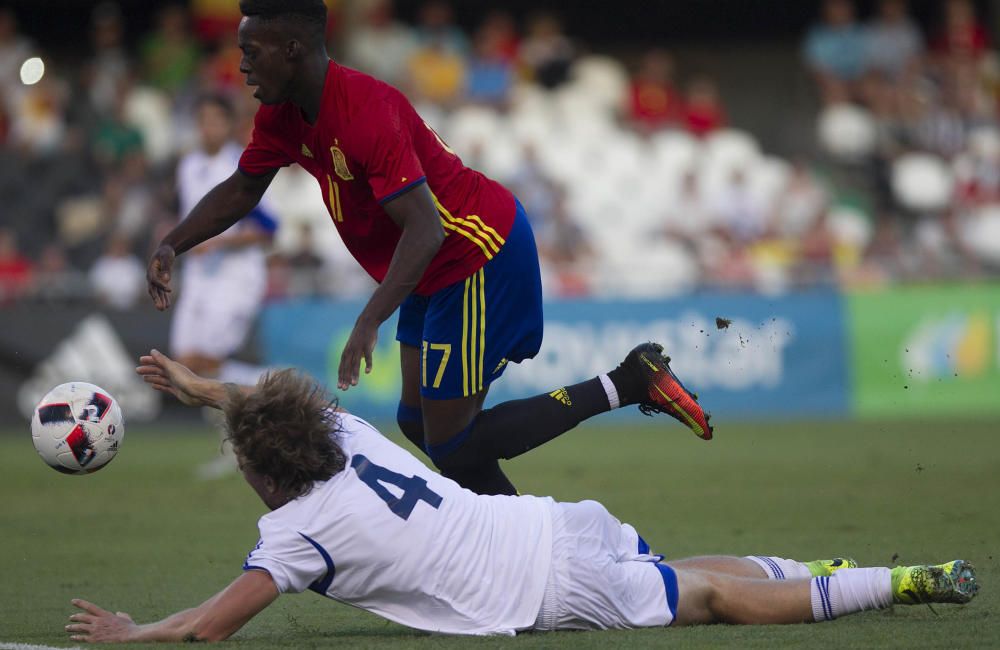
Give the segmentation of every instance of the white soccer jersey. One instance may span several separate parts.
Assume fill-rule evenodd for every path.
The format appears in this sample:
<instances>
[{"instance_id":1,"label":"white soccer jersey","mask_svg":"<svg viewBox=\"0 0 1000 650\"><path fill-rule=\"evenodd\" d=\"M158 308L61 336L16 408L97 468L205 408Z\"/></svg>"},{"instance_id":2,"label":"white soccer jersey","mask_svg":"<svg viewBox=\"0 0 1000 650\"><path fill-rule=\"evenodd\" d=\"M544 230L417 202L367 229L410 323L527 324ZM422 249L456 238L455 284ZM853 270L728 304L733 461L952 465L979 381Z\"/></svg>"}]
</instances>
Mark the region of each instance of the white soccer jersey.
<instances>
[{"instance_id":1,"label":"white soccer jersey","mask_svg":"<svg viewBox=\"0 0 1000 650\"><path fill-rule=\"evenodd\" d=\"M232 251L217 251L207 254L186 256L184 264L184 283L202 284L210 282L237 291L247 286L263 285L265 274L265 257L260 247L254 246ZM181 214L186 216L208 192L235 172L243 149L237 144L231 142L226 144L213 156L201 150L192 151L183 157L178 165L177 180ZM226 232L232 232L244 226L239 222Z\"/></svg>"},{"instance_id":2,"label":"white soccer jersey","mask_svg":"<svg viewBox=\"0 0 1000 650\"><path fill-rule=\"evenodd\" d=\"M316 483L312 491L259 519L260 541L248 556L243 569L263 569L270 573L280 593L300 592L308 588L335 599L367 610L410 627L434 632L464 634L511 634L534 627L542 603L552 557L552 499L527 496L479 496L431 470L358 417L343 413L338 441L347 458L346 468L328 481Z\"/></svg>"}]
</instances>

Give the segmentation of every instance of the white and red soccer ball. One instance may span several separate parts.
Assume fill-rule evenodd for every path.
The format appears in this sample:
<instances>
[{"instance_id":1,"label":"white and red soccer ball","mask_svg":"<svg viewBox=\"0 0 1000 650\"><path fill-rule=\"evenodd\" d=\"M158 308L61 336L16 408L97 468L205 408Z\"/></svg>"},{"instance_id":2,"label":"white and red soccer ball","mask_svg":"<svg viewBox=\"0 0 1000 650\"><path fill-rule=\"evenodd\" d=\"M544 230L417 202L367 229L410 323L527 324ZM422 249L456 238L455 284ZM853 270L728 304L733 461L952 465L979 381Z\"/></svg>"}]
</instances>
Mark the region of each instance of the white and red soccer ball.
<instances>
[{"instance_id":1,"label":"white and red soccer ball","mask_svg":"<svg viewBox=\"0 0 1000 650\"><path fill-rule=\"evenodd\" d=\"M87 474L97 471L111 461L117 453L124 437L124 419L118 403L108 392L92 384L81 382L71 382L54 387L36 406L31 423L32 439L37 452L50 467L66 474Z\"/></svg>"}]
</instances>

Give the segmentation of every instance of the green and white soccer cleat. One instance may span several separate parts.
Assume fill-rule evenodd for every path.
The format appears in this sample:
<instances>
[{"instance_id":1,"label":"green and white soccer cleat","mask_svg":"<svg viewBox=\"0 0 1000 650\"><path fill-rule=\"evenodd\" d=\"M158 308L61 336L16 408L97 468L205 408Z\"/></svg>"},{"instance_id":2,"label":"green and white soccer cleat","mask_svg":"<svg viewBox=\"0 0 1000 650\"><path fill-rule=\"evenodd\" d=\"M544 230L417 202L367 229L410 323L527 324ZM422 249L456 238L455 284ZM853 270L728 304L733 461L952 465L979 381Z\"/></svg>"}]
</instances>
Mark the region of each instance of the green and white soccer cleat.
<instances>
[{"instance_id":1,"label":"green and white soccer cleat","mask_svg":"<svg viewBox=\"0 0 1000 650\"><path fill-rule=\"evenodd\" d=\"M833 575L838 570L858 567L857 562L851 558L833 558L835 559L809 561L804 563L808 568L813 577L820 577Z\"/></svg>"},{"instance_id":2,"label":"green and white soccer cleat","mask_svg":"<svg viewBox=\"0 0 1000 650\"><path fill-rule=\"evenodd\" d=\"M978 592L975 569L971 564L963 560L956 560L940 565L898 567L891 569L893 599L894 603L911 605L929 603L954 603L963 604L969 602Z\"/></svg>"}]
</instances>

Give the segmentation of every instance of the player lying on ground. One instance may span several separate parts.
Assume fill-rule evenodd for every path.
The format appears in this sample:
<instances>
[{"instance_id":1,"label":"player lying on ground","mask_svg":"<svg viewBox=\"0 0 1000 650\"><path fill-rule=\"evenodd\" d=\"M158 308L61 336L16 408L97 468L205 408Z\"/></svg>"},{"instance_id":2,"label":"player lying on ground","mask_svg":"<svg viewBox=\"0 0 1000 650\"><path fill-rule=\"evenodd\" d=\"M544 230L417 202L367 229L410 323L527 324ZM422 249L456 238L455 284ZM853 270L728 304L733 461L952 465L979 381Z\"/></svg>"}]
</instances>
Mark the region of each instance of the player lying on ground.
<instances>
[{"instance_id":1,"label":"player lying on ground","mask_svg":"<svg viewBox=\"0 0 1000 650\"><path fill-rule=\"evenodd\" d=\"M259 520L260 540L247 556L241 577L203 604L148 625L138 625L126 614L113 614L81 599L72 602L84 612L73 614L66 629L75 641L186 641L227 639L280 595L308 589L420 630L457 634L509 634L530 630L629 628L714 623L797 623L828 620L850 613L898 604L968 602L977 591L973 566L960 560L937 566L857 569L851 560L800 562L774 557L703 557L663 562L630 525L620 523L598 502L563 503L532 496L479 496L431 470L359 418L333 406L314 382L290 370L271 373L251 389L201 378L154 350L137 370L153 387L176 396L186 404L221 408L245 479L272 511Z\"/></svg>"},{"instance_id":2,"label":"player lying on ground","mask_svg":"<svg viewBox=\"0 0 1000 650\"><path fill-rule=\"evenodd\" d=\"M526 211L507 188L467 166L420 117L402 92L361 72L341 66L329 59L326 43L327 10L323 0L239 0L243 16L237 35L242 54L240 69L261 105L256 114L252 139L229 178L217 184L163 240L147 266L148 289L158 310L171 306L171 272L175 257L226 230L255 207L280 168L296 163L315 177L333 222L350 252L379 285L358 317L341 356L337 383L342 390L358 383L361 359L370 372L379 326L399 308L396 338L400 344L402 387L397 417L401 431L448 477L480 494L515 494L515 489L497 463L543 444L596 414L631 404L672 415L704 439L713 436L707 415L667 368L667 361L650 349L640 351L656 376L655 387L618 368L585 382L482 410L489 387L510 364L534 357L540 349L543 327L540 271L536 246Z\"/></svg>"}]
</instances>

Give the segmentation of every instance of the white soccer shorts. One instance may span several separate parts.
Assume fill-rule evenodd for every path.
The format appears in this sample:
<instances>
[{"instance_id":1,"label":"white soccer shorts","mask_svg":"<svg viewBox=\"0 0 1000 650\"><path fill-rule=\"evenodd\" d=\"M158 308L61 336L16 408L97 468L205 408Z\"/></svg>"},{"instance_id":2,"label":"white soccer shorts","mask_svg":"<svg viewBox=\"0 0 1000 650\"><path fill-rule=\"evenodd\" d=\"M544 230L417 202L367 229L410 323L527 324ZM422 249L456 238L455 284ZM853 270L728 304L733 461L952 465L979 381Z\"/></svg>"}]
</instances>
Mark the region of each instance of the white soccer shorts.
<instances>
[{"instance_id":1,"label":"white soccer shorts","mask_svg":"<svg viewBox=\"0 0 1000 650\"><path fill-rule=\"evenodd\" d=\"M650 554L650 549L631 525L621 523L598 502L585 501L578 503L556 503L553 507L553 562L550 570L544 601L535 624L535 630L563 630L623 629L670 626L675 617L678 597L676 575L668 566L658 563L663 557Z\"/></svg>"},{"instance_id":2,"label":"white soccer shorts","mask_svg":"<svg viewBox=\"0 0 1000 650\"><path fill-rule=\"evenodd\" d=\"M246 339L260 309L264 292L264 283L249 277L241 286L236 283L191 283L182 284L179 298L175 306L175 312L170 334L170 346L172 354L176 356L195 354L217 359L224 359L236 352Z\"/></svg>"}]
</instances>

